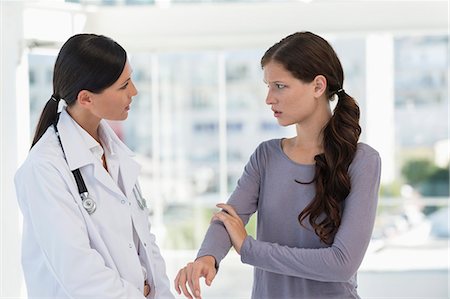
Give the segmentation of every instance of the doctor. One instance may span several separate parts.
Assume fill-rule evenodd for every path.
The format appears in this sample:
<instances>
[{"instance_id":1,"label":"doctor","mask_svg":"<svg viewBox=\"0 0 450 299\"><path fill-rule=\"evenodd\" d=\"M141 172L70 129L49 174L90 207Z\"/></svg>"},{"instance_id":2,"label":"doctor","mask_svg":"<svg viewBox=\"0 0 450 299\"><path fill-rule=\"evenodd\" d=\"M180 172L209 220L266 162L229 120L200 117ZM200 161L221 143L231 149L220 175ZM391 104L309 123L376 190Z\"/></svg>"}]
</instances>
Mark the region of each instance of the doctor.
<instances>
[{"instance_id":1,"label":"doctor","mask_svg":"<svg viewBox=\"0 0 450 299\"><path fill-rule=\"evenodd\" d=\"M53 94L47 103L41 115L28 157L16 174L15 181L17 194L24 221L23 228L22 261L29 297L52 298L173 298L165 271L165 264L151 232L146 204L139 187L138 178L140 167L132 158L133 154L118 138L105 120L126 120L132 99L138 93L131 79L131 70L125 50L111 38L92 34L80 34L72 37L63 45L55 63L53 78ZM57 114L59 100L64 100L68 106Z\"/></svg>"}]
</instances>

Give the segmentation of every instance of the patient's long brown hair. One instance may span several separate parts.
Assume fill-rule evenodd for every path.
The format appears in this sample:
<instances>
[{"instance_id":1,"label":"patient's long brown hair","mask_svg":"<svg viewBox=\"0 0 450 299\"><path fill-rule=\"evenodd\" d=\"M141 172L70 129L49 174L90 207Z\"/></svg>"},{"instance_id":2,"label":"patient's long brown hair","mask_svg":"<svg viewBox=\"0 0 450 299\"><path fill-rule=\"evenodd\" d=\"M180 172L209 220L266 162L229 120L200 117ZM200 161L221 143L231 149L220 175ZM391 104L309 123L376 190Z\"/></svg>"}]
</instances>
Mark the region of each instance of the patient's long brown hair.
<instances>
[{"instance_id":1,"label":"patient's long brown hair","mask_svg":"<svg viewBox=\"0 0 450 299\"><path fill-rule=\"evenodd\" d=\"M307 83L312 82L317 75L325 75L327 82L327 97L332 101L334 94L339 98L331 118L323 130L323 139L324 152L315 156L315 175L313 181L306 183L307 184L315 182L316 194L311 202L298 216L299 223L304 226L303 221L309 217L309 221L320 240L329 245L333 243L335 235L340 225L342 216L343 202L350 192L351 184L348 168L354 157L357 149L357 144L361 131L359 124L360 111L356 101L342 89L344 78L342 66L334 50L326 40L310 32L298 32L284 38L267 50L261 60L261 67L272 61L282 64L294 77ZM304 185L305 182L295 181Z\"/></svg>"}]
</instances>

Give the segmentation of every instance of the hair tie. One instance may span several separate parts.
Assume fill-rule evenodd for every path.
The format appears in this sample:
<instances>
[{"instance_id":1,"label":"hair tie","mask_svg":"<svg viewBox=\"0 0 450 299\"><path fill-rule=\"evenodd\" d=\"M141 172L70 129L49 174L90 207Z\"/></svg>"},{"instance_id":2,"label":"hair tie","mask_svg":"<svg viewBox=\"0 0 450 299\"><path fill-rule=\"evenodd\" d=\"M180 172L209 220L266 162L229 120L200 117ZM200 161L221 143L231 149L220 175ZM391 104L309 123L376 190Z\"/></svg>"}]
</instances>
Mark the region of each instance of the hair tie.
<instances>
[{"instance_id":1,"label":"hair tie","mask_svg":"<svg viewBox=\"0 0 450 299\"><path fill-rule=\"evenodd\" d=\"M57 104L60 100L60 98L54 95L52 95L51 98L51 100L55 101Z\"/></svg>"},{"instance_id":2,"label":"hair tie","mask_svg":"<svg viewBox=\"0 0 450 299\"><path fill-rule=\"evenodd\" d=\"M345 94L345 90L342 88L341 88L334 93L337 95L338 95L338 97Z\"/></svg>"}]
</instances>

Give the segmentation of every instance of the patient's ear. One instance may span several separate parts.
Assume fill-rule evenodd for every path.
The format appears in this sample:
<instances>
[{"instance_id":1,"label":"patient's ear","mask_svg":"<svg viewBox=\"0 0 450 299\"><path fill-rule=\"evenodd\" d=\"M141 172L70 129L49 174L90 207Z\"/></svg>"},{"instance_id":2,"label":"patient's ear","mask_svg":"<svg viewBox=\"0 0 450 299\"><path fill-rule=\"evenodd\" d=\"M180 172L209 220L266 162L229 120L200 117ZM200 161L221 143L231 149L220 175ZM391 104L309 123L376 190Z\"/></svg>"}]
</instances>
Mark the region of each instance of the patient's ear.
<instances>
[{"instance_id":1,"label":"patient's ear","mask_svg":"<svg viewBox=\"0 0 450 299\"><path fill-rule=\"evenodd\" d=\"M327 81L325 76L321 75L317 75L314 79L313 81L314 89L314 96L317 98L321 97L326 91L327 87Z\"/></svg>"}]
</instances>

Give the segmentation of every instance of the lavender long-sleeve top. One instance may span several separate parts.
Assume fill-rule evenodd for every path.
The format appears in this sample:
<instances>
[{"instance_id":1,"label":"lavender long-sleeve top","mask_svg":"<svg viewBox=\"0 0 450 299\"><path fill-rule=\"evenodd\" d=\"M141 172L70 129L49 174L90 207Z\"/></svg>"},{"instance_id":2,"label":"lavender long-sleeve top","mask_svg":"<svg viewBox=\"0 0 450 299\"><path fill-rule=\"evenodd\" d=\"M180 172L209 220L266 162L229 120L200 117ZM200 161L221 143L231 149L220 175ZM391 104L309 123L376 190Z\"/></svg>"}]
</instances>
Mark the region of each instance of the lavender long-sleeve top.
<instances>
[{"instance_id":1,"label":"lavender long-sleeve top","mask_svg":"<svg viewBox=\"0 0 450 299\"><path fill-rule=\"evenodd\" d=\"M228 202L234 208L246 224L251 215L257 211L257 240L249 236L245 239L241 249L241 262L254 266L254 278L252 294L253 299L298 298L358 298L356 273L362 261L370 240L375 218L381 171L381 162L378 152L364 143L359 143L355 157L349 168L351 180L351 192L345 200L341 224L331 246L322 243L310 226L308 220L303 221L307 228L299 225L298 215L311 201L315 194L315 184L299 184L294 181L310 182L314 176L315 166L295 163L282 151L280 138L261 143L252 155ZM213 255L218 265L225 256L232 245L229 237L222 223L216 221L210 225L202 245L197 256Z\"/></svg>"}]
</instances>

